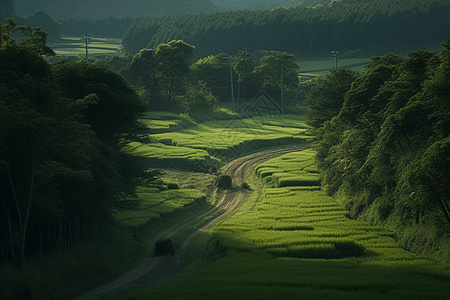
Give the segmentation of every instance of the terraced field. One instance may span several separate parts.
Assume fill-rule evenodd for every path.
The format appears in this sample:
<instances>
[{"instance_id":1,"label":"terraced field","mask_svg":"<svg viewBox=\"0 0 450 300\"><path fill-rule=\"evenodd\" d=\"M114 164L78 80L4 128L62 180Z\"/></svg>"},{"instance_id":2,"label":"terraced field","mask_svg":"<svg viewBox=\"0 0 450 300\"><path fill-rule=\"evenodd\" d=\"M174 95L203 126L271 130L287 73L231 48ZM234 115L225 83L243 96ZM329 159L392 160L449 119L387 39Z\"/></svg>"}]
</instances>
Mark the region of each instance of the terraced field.
<instances>
[{"instance_id":1,"label":"terraced field","mask_svg":"<svg viewBox=\"0 0 450 300\"><path fill-rule=\"evenodd\" d=\"M137 210L117 213L115 217L128 226L137 227L158 219L162 216L173 212L182 207L187 207L201 201L205 202L212 194L212 189L215 179L215 175L198 173L199 170L208 173L210 167L214 165L217 171L231 160L268 146L304 144L311 136L306 132L309 128L305 123L303 118L294 115L272 116L212 121L201 123L197 123L174 113L166 112L148 112L141 121L146 124L154 142L149 144L131 143L128 148L135 154L144 158L149 167L163 167L166 173L163 177L166 187L163 191L154 188L140 187L137 192L137 199L141 201Z\"/></svg>"},{"instance_id":2,"label":"terraced field","mask_svg":"<svg viewBox=\"0 0 450 300\"><path fill-rule=\"evenodd\" d=\"M312 150L287 154L255 166L255 174L267 181L264 196L249 210L239 213L219 224L213 231L220 245L228 250L226 257L212 265L193 279L174 287L157 291L149 291L129 299L279 299L283 298L304 299L446 299L450 292L450 272L434 265L428 260L399 248L395 240L395 233L384 227L374 226L348 218L348 213L333 198L329 197L315 184L306 179L300 184L303 176L317 176ZM276 187L283 174L296 175L297 186ZM267 173L263 172L268 168L273 168Z\"/></svg>"},{"instance_id":3,"label":"terraced field","mask_svg":"<svg viewBox=\"0 0 450 300\"><path fill-rule=\"evenodd\" d=\"M308 132L309 128L305 123L305 119L296 115L270 116L258 116L247 118L234 117L228 120L219 120L200 123L195 123L172 113L163 113L163 120L160 113L149 113L142 119L150 131L155 133L149 136L155 141L150 144L133 143L129 146L135 154L147 158L149 164L166 167L191 168L197 164L214 165L219 168L229 161L259 150L259 149L283 145L304 144L312 137Z\"/></svg>"},{"instance_id":4,"label":"terraced field","mask_svg":"<svg viewBox=\"0 0 450 300\"><path fill-rule=\"evenodd\" d=\"M86 54L86 44L81 41L81 37L62 37L58 42L48 43L48 46L54 50L57 55L73 56L84 55ZM112 55L118 55L122 47L120 39L102 38L92 38L88 45L88 55L97 55L99 54L103 55L107 54Z\"/></svg>"}]
</instances>

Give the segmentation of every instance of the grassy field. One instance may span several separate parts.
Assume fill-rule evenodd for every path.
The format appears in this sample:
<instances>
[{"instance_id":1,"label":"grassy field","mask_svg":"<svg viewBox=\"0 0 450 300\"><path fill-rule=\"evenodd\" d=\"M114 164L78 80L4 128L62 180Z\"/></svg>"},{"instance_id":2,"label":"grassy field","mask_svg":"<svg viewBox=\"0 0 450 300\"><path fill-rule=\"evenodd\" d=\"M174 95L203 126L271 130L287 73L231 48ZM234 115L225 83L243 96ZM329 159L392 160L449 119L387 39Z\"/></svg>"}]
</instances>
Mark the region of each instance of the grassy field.
<instances>
[{"instance_id":1,"label":"grassy field","mask_svg":"<svg viewBox=\"0 0 450 300\"><path fill-rule=\"evenodd\" d=\"M331 60L331 59L319 59L299 60L298 63L300 65L299 74L301 78L306 79L319 76L327 73L331 69L336 67L336 62ZM371 60L368 58L345 58L338 60L338 68L348 68L360 72L364 72L365 70L364 66Z\"/></svg>"},{"instance_id":2,"label":"grassy field","mask_svg":"<svg viewBox=\"0 0 450 300\"><path fill-rule=\"evenodd\" d=\"M304 143L311 138L304 118L296 115L270 116L257 116L250 118L244 118L234 117L228 120L219 120L195 123L172 113L148 113L142 121L146 124L152 134L150 136L154 142L149 144L132 143L129 148L137 155L152 159L149 163L161 161L166 165L178 165L182 169L185 165L198 163L213 164L219 166L230 160L244 154L266 147L272 147L277 145L298 144Z\"/></svg>"},{"instance_id":3,"label":"grassy field","mask_svg":"<svg viewBox=\"0 0 450 300\"><path fill-rule=\"evenodd\" d=\"M135 210L118 212L114 215L121 223L131 228L136 228L148 225L153 221L160 221L162 217L173 213L181 208L185 208L204 203L210 200L211 192L211 186L213 185L215 177L213 175L190 172L174 171L167 170L162 177L164 184L164 190L160 190L155 188L140 186L137 189L137 197L133 200L139 200L140 204Z\"/></svg>"},{"instance_id":4,"label":"grassy field","mask_svg":"<svg viewBox=\"0 0 450 300\"><path fill-rule=\"evenodd\" d=\"M157 291L151 291L134 296L132 300L143 299L279 299L283 298L302 299L447 299L450 292L450 272L435 266L428 260L399 248L395 240L395 234L388 229L349 219L348 214L333 198L329 197L316 185L307 180L300 184L278 188L272 187L277 179L273 177L264 191L264 195L251 210L223 222L212 232L218 240L218 244L227 247L227 254L225 258L213 264L194 278L177 286ZM316 176L317 172L313 160L314 151L310 150L289 154L268 161L256 167L255 173L264 179L278 174L302 171L302 176ZM265 168L274 168L272 175L260 176Z\"/></svg>"},{"instance_id":5,"label":"grassy field","mask_svg":"<svg viewBox=\"0 0 450 300\"><path fill-rule=\"evenodd\" d=\"M227 157L211 158L210 153L219 150L227 150L251 143L267 143L273 146L278 142L289 143L302 143L312 137L306 133L309 128L302 117L291 115L285 115L281 117L264 118L258 117L233 120L221 120L197 123L173 113L167 112L149 112L142 119L151 133L151 137L155 142L149 144L131 143L129 148L134 154L150 159L149 164L151 166L160 161L160 165L171 165L177 168L173 170L167 170L165 176L163 176L167 189L162 192L154 188L140 187L137 192L138 200L142 201L137 210L117 213L115 217L127 226L138 227L159 218L163 215L171 213L181 207L186 207L201 201L206 201L209 191L205 187L213 185L214 176L207 174L196 173L185 169L200 164L215 164L219 168L227 161ZM291 180L300 174L294 172L289 175L279 179L279 184L283 185L284 180Z\"/></svg>"},{"instance_id":6,"label":"grassy field","mask_svg":"<svg viewBox=\"0 0 450 300\"><path fill-rule=\"evenodd\" d=\"M86 44L81 41L81 37L62 37L58 42L48 43L48 46L54 50L57 55L73 56L86 55ZM120 39L102 38L93 38L88 44L88 55L118 55L122 47Z\"/></svg>"}]
</instances>

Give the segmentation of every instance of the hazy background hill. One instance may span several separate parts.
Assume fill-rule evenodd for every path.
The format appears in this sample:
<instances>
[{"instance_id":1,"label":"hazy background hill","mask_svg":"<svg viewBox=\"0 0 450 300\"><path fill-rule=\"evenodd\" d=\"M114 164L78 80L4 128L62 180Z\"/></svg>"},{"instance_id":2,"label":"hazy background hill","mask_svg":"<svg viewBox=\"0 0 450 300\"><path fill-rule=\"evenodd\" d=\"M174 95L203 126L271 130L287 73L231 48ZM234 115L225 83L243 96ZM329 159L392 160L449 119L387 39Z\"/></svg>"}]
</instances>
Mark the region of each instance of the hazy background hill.
<instances>
[{"instance_id":1,"label":"hazy background hill","mask_svg":"<svg viewBox=\"0 0 450 300\"><path fill-rule=\"evenodd\" d=\"M178 0L43 0L39 1L31 0L15 0L15 7L18 14L28 14L40 9L44 10L52 16L58 18L68 18L72 17L87 18L106 18L111 16L118 17L139 17L149 13L156 14L167 14L203 12L212 12L217 9L211 1L207 0L192 0L188 1Z\"/></svg>"},{"instance_id":2,"label":"hazy background hill","mask_svg":"<svg viewBox=\"0 0 450 300\"><path fill-rule=\"evenodd\" d=\"M11 16L15 14L14 7L14 1L12 0L2 0L0 3L0 20L2 21L6 18Z\"/></svg>"},{"instance_id":3,"label":"hazy background hill","mask_svg":"<svg viewBox=\"0 0 450 300\"><path fill-rule=\"evenodd\" d=\"M209 13L220 10L239 10L243 9L256 10L260 10L269 9L282 6L307 6L328 3L333 0L224 0L133 0L42 0L38 1L34 0L3 0L0 7L0 16L3 16L4 7L11 7L14 1L16 10L19 15L23 15L32 13L39 9L43 10L55 18L64 19L73 17L80 18L95 19L111 17L141 17L147 14L171 14L205 12ZM12 11L8 8L8 12L4 12L6 16L10 16ZM346 2L361 1L367 0L342 0Z\"/></svg>"}]
</instances>

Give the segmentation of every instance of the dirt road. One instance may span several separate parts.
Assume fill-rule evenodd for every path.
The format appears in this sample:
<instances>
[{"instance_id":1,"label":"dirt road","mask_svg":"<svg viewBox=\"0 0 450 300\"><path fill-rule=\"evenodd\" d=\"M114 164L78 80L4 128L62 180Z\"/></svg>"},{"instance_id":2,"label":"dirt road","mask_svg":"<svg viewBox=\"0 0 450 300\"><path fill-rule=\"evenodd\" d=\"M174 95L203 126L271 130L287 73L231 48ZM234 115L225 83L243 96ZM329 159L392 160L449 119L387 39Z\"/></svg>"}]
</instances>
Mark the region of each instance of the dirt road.
<instances>
[{"instance_id":1,"label":"dirt road","mask_svg":"<svg viewBox=\"0 0 450 300\"><path fill-rule=\"evenodd\" d=\"M161 271L156 280L145 285L149 289L160 287L183 268L185 259L186 250L192 240L198 235L208 229L216 223L229 215L238 205L245 195L249 191L241 187L242 183L247 182L250 170L255 166L269 159L291 152L300 151L305 149L305 147L292 147L288 148L264 151L234 160L222 168L222 174L230 176L233 180L233 188L226 190L219 190L217 193L217 200L215 206L205 213L190 221L180 225L177 229L166 235L165 238L169 238L175 235L186 227L205 219L210 219L206 223L202 223L196 230L185 239L175 255L176 265ZM141 278L151 272L155 270L158 265L166 259L166 257L156 257L149 255L144 264L128 273L119 279L96 289L80 297L75 300L94 300L103 298L109 294L113 294L128 287ZM261 191L250 191L251 192L257 192L261 193Z\"/></svg>"}]
</instances>

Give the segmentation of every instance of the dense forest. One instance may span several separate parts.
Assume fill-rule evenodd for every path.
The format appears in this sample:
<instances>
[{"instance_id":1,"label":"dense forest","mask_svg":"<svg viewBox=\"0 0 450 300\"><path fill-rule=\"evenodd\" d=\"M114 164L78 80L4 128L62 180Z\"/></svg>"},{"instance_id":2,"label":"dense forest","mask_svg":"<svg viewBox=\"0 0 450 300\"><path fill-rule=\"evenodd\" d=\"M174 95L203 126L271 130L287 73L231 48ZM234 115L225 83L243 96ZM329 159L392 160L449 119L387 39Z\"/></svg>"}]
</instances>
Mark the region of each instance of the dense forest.
<instances>
[{"instance_id":1,"label":"dense forest","mask_svg":"<svg viewBox=\"0 0 450 300\"><path fill-rule=\"evenodd\" d=\"M130 17L137 18L149 13L156 14L173 14L202 12L209 13L217 9L211 1L207 0L192 0L188 1L176 0L166 0L162 1L156 0L130 0L128 1L118 0L42 0L38 1L32 0L15 0L16 8L18 14L25 15L40 9L44 10L54 17L62 19L74 18L99 19L113 17Z\"/></svg>"},{"instance_id":2,"label":"dense forest","mask_svg":"<svg viewBox=\"0 0 450 300\"><path fill-rule=\"evenodd\" d=\"M449 96L450 40L444 38L450 36L450 0L408 0L330 1L293 2L285 7L267 10L214 11L210 1L182 1L186 6L176 6L180 1L160 1L153 12L140 19L131 12L115 17L104 8L112 2L96 1L91 14L82 19L62 14L60 6L49 0L48 7L1 25L0 116L0 181L8 187L0 189L0 259L20 266L27 255L70 248L89 237L97 226L108 221L114 211L132 208L136 203L129 200L139 182L158 184L158 172L142 170L137 159L122 151L128 142L142 140L139 116L147 110L169 110L194 118L207 115L215 119L219 102L234 99L233 110L239 112L239 104L263 89L278 102L282 88L287 112L302 113L305 95L309 110L309 122L317 134L315 143L323 187L351 212L352 217L390 226L398 231L398 241L407 248L420 252L435 253L443 263L449 264L450 204L446 195L449 186L450 124ZM94 35L122 38L126 55L106 58L95 63L64 60L50 64L46 58L55 54L46 46L47 34L49 38L87 33ZM308 83L299 81L297 58L329 56L331 49L367 56L375 54L362 74L345 69L336 69ZM386 52L436 48L443 39L443 53L416 50L404 57ZM4 1L1 5L1 17L14 14L14 1ZM80 0L71 3L81 8L94 3ZM125 4L140 12L146 11L132 1ZM165 4L177 7L176 11L163 10ZM22 42L13 40L15 35L26 36ZM36 1L16 0L31 5ZM230 78L235 91L230 91Z\"/></svg>"},{"instance_id":3,"label":"dense forest","mask_svg":"<svg viewBox=\"0 0 450 300\"><path fill-rule=\"evenodd\" d=\"M111 214L116 211L132 208L136 203L127 197L134 194L137 183L157 181L157 172L143 170L139 160L123 151L123 147L130 141L142 139L138 136L143 127L138 121L139 115L147 110L148 105L121 75L102 66L81 61L75 62L64 61L50 65L43 58L55 54L46 44L46 34L42 29L16 25L11 18L7 23L1 25L0 63L2 67L0 71L0 179L2 185L0 192L0 261L11 261L16 266L22 266L25 257L34 254L71 248L90 236L98 226L110 220ZM14 32L19 32L27 38L18 43L10 36Z\"/></svg>"},{"instance_id":4,"label":"dense forest","mask_svg":"<svg viewBox=\"0 0 450 300\"><path fill-rule=\"evenodd\" d=\"M443 264L450 263L450 205L448 194L450 183L450 111L449 107L450 83L450 38L441 43L446 48L440 54L419 50L409 53L406 58L391 54L373 58L362 75L354 78L346 71L333 72L319 82L308 95L307 99L310 105L310 124L317 128L317 139L315 146L322 179L322 185L328 193L340 200L351 213L352 217L390 226L396 230L399 243L408 249L433 255Z\"/></svg>"},{"instance_id":5,"label":"dense forest","mask_svg":"<svg viewBox=\"0 0 450 300\"><path fill-rule=\"evenodd\" d=\"M331 49L338 49L341 53L351 50L359 50L363 54L380 54L389 51L398 52L404 50L427 47L430 43L437 44L448 34L450 4L449 0L414 1L408 0L375 0L367 2L350 2L334 1L329 5L318 5L314 7L295 6L291 8L278 8L270 10L254 11L223 12L174 15L147 15L138 23L132 25L123 39L123 44L127 53L134 54L143 48L152 48L161 43L176 39L181 39L196 46L198 57L221 53L233 54L239 49L247 48L250 52L262 49L284 51L303 57L329 55Z\"/></svg>"}]
</instances>

